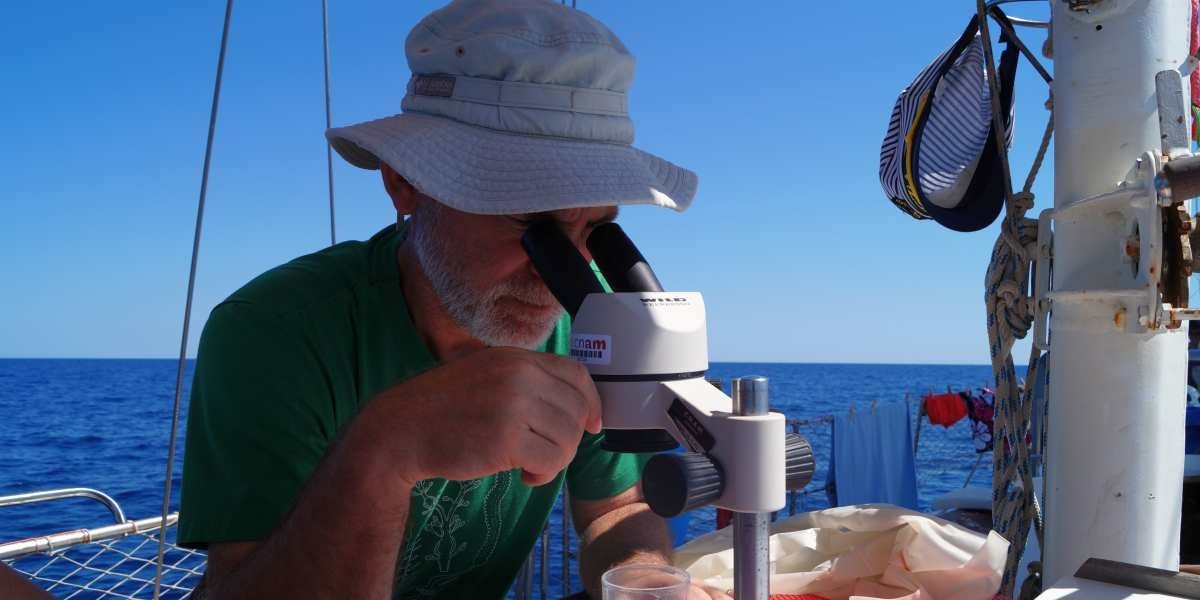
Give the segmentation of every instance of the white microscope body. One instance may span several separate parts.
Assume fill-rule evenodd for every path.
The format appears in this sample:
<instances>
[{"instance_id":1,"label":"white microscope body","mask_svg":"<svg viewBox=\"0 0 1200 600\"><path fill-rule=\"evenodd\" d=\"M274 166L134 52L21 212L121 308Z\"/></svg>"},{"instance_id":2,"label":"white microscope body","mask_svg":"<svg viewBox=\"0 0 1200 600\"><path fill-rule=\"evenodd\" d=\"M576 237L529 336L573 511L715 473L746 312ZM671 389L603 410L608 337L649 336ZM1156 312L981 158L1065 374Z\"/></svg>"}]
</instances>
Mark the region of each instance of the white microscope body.
<instances>
[{"instance_id":1,"label":"white microscope body","mask_svg":"<svg viewBox=\"0 0 1200 600\"><path fill-rule=\"evenodd\" d=\"M723 478L720 494L703 502L739 512L773 512L786 506L785 468L785 416L776 412L759 415L734 415L733 400L703 378L708 366L705 311L701 294L693 292L631 292L587 295L576 316L571 334L571 357L588 366L603 402L603 425L606 430L663 429L693 453L709 456Z\"/></svg>"},{"instance_id":2,"label":"white microscope body","mask_svg":"<svg viewBox=\"0 0 1200 600\"><path fill-rule=\"evenodd\" d=\"M614 294L605 290L578 249L551 220L530 225L521 241L538 273L573 320L570 355L587 366L601 398L606 449L624 452L661 452L648 460L641 480L646 501L654 512L666 518L710 504L734 511L735 588L739 598L767 599L769 563L767 548L769 515L786 505L786 490L802 488L812 478L814 467L811 447L801 435L785 433L785 417L767 409L767 380L761 377L735 379L733 399L705 380L708 360L704 304L699 292L665 292L644 258L616 223L597 226L587 238L588 249ZM680 442L687 448L684 453L666 453Z\"/></svg>"}]
</instances>

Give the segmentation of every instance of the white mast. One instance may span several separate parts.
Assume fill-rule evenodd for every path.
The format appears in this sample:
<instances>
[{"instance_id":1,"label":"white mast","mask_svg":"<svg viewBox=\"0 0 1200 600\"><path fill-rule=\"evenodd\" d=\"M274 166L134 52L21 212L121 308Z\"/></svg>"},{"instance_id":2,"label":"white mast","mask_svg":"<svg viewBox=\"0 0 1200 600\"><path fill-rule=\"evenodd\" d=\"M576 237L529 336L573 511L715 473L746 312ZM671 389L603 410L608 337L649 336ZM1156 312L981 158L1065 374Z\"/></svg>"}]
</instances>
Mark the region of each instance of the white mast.
<instances>
[{"instance_id":1,"label":"white mast","mask_svg":"<svg viewBox=\"0 0 1200 600\"><path fill-rule=\"evenodd\" d=\"M1156 324L1154 293L1161 270L1154 266L1165 242L1152 229L1160 209L1154 204L1153 179L1161 153L1155 80L1158 71L1180 67L1188 55L1189 0L1052 0L1054 61L1055 185L1048 448L1044 562L1046 585L1075 572L1084 560L1093 556L1167 569L1177 569L1184 451L1186 328L1170 330ZM1143 157L1142 174L1134 168L1138 158Z\"/></svg>"}]
</instances>

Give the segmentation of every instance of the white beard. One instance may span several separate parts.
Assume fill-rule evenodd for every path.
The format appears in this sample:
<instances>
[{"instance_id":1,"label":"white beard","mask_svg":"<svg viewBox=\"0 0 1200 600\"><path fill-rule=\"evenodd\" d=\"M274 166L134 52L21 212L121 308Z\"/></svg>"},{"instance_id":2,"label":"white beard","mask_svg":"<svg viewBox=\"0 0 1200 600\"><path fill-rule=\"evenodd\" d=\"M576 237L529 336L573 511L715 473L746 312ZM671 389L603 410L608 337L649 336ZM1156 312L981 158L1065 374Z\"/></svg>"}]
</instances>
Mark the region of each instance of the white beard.
<instances>
[{"instance_id":1,"label":"white beard","mask_svg":"<svg viewBox=\"0 0 1200 600\"><path fill-rule=\"evenodd\" d=\"M443 208L422 202L414 212L409 224L408 243L411 243L421 268L435 293L451 318L474 338L490 346L507 346L533 350L540 346L548 337L562 314L561 310L551 315L519 315L506 320L497 302L502 298L513 298L534 305L558 305L539 279L506 279L489 289L478 291L471 289L461 276L462 266L451 261L450 241L444 232L437 232Z\"/></svg>"}]
</instances>

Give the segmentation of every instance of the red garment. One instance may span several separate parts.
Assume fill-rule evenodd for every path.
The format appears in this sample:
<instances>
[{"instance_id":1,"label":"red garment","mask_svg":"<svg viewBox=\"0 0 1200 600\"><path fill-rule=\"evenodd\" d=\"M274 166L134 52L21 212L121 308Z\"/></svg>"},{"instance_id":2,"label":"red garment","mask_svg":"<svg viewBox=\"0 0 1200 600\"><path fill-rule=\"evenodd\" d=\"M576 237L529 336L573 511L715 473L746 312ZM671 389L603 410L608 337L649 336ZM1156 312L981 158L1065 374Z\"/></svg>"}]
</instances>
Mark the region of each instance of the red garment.
<instances>
[{"instance_id":1,"label":"red garment","mask_svg":"<svg viewBox=\"0 0 1200 600\"><path fill-rule=\"evenodd\" d=\"M733 519L733 512L727 509L717 508L716 511L716 529L721 529L730 525Z\"/></svg>"},{"instance_id":2,"label":"red garment","mask_svg":"<svg viewBox=\"0 0 1200 600\"><path fill-rule=\"evenodd\" d=\"M959 393L927 394L923 399L925 412L931 424L948 427L956 423L967 415L967 409L966 404Z\"/></svg>"}]
</instances>

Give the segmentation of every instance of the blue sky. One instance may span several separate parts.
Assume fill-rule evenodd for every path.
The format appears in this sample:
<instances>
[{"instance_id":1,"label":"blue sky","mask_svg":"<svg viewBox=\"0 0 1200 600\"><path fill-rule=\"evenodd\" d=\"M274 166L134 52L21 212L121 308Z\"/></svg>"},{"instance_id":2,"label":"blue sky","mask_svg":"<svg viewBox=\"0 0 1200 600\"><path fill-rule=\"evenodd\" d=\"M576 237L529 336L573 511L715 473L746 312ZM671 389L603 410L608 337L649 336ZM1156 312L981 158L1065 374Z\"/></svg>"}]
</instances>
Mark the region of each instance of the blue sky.
<instances>
[{"instance_id":1,"label":"blue sky","mask_svg":"<svg viewBox=\"0 0 1200 600\"><path fill-rule=\"evenodd\" d=\"M620 219L669 289L701 291L706 300L712 361L987 363L982 281L997 227L962 235L904 216L883 197L877 178L878 147L897 91L962 32L975 0L872 3L868 7L824 2L751 3L584 0L578 5L614 29L639 60L631 101L639 146L699 172L701 185L693 208L682 215L651 207L628 207ZM8 7L0 31L5 90L0 96L7 131L0 152L0 357L169 357L177 354L204 144L224 3L25 3ZM235 6L204 228L191 348L211 307L255 274L328 244L320 2L263 1ZM333 123L345 124L396 113L409 73L402 53L407 31L438 2L331 1ZM339 240L364 239L395 218L376 174L339 163L335 164ZM1044 126L1047 89L1026 64L1020 65L1013 178L1022 181ZM1039 209L1050 206L1052 158L1036 189ZM1013 9L1022 16L1045 17L1044 3ZM1025 29L1029 46L1040 48L1043 32Z\"/></svg>"}]
</instances>

